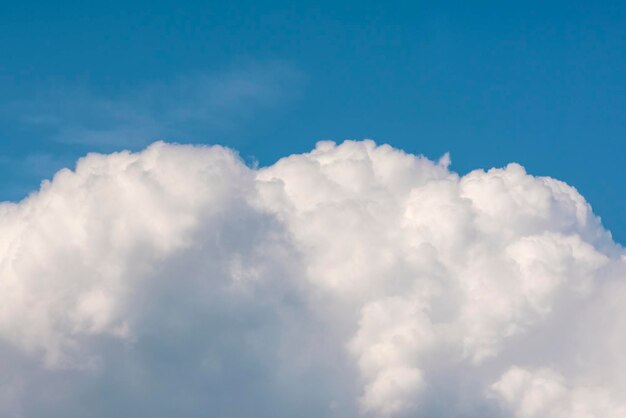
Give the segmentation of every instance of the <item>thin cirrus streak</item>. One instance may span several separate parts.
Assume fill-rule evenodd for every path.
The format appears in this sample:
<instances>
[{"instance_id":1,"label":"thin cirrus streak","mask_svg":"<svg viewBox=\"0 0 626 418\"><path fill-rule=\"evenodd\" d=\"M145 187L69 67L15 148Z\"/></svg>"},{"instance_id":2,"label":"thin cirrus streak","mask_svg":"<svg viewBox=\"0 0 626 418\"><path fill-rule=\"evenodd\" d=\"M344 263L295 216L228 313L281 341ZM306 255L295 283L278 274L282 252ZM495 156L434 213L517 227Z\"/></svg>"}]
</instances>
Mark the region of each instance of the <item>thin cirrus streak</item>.
<instances>
[{"instance_id":1,"label":"thin cirrus streak","mask_svg":"<svg viewBox=\"0 0 626 418\"><path fill-rule=\"evenodd\" d=\"M170 80L146 82L137 87L127 88L118 87L116 94L106 96L80 85L68 84L55 89L43 88L37 94L0 104L5 118L0 118L0 125L20 140L34 142L33 137L68 145L80 145L106 152L124 146L140 147L148 144L156 138L170 137L184 137L196 140L199 132L222 133L236 131L252 119L289 102L296 97L305 83L304 73L290 63L277 60L257 62L253 61L240 63L240 67L186 74ZM28 136L18 136L20 131L29 132Z\"/></svg>"},{"instance_id":2,"label":"thin cirrus streak","mask_svg":"<svg viewBox=\"0 0 626 418\"><path fill-rule=\"evenodd\" d=\"M78 162L75 171L63 170L24 201L0 204L0 358L0 412L7 417L211 416L338 417L361 416L408 417L458 416L471 417L626 417L625 336L626 257L577 190L556 179L530 176L519 164L460 176L448 169L448 157L436 162L370 141L320 142L310 153L287 156L268 168L249 168L229 148L156 143L139 153L90 154Z\"/></svg>"}]
</instances>

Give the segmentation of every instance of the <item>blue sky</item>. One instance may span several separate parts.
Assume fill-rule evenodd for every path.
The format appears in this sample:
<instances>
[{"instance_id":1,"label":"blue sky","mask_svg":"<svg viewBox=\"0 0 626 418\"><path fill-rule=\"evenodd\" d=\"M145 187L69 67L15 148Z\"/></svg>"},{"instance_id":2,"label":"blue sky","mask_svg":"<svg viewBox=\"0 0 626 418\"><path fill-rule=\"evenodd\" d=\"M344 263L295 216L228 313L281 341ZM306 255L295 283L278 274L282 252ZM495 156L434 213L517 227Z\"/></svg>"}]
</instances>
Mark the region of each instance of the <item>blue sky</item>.
<instances>
[{"instance_id":1,"label":"blue sky","mask_svg":"<svg viewBox=\"0 0 626 418\"><path fill-rule=\"evenodd\" d=\"M138 150L157 139L180 142L224 144L236 148L246 160L269 164L285 154L310 150L317 140L370 139L434 158L450 151L453 169L460 172L519 162L531 173L559 178L578 188L619 242L626 243L626 167L623 160L626 144L626 2L340 2L203 2L197 1L113 2L2 2L0 10L0 200L19 200L62 166L72 166L76 158L90 151Z\"/></svg>"}]
</instances>

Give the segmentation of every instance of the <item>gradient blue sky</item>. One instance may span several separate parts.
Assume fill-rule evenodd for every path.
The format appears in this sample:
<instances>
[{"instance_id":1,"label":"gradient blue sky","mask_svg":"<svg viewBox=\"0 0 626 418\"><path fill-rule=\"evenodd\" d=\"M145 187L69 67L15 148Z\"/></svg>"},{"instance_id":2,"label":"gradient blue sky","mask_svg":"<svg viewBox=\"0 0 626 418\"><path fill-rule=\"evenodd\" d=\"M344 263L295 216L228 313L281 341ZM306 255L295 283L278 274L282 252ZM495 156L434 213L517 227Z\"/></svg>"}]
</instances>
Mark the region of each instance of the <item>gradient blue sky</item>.
<instances>
[{"instance_id":1,"label":"gradient blue sky","mask_svg":"<svg viewBox=\"0 0 626 418\"><path fill-rule=\"evenodd\" d=\"M90 151L137 150L158 139L180 142L224 144L236 148L246 160L268 164L286 154L310 150L317 140L371 139L436 159L449 150L453 169L460 172L519 162L532 174L553 176L576 186L620 243L626 242L626 164L626 1L577 2L412 2L134 1L111 0L106 2L0 2L0 200L19 200L62 166L72 166L76 158Z\"/></svg>"}]
</instances>

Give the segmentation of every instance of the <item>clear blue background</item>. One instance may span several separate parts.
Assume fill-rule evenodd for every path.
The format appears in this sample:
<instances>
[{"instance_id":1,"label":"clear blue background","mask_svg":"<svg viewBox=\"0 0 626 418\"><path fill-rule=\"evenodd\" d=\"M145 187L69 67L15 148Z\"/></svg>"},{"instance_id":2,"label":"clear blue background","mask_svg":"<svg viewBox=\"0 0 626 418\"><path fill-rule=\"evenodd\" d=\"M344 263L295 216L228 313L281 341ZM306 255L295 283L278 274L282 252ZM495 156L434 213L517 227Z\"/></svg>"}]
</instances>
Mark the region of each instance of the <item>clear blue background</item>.
<instances>
[{"instance_id":1,"label":"clear blue background","mask_svg":"<svg viewBox=\"0 0 626 418\"><path fill-rule=\"evenodd\" d=\"M626 1L476 2L337 2L209 1L2 2L0 8L0 200L17 200L38 187L40 181L87 152L138 149L155 140L227 144L239 150L244 158L269 164L282 155L309 150L318 139L371 139L435 158L450 150L454 170L461 172L519 161L531 174L555 176L575 186L587 198L619 242L626 242L626 164ZM182 117L176 109L199 112L193 117Z\"/></svg>"}]
</instances>

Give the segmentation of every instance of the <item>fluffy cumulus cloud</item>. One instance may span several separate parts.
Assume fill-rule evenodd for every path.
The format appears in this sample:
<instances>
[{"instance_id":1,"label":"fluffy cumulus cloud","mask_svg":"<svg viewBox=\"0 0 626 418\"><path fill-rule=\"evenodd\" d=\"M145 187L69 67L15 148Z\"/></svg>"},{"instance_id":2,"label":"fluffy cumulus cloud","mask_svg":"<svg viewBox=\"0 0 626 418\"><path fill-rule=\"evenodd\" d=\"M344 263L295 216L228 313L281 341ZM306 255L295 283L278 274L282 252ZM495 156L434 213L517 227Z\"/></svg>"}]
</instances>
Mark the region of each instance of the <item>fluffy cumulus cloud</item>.
<instances>
[{"instance_id":1,"label":"fluffy cumulus cloud","mask_svg":"<svg viewBox=\"0 0 626 418\"><path fill-rule=\"evenodd\" d=\"M533 177L517 164L461 176L448 169L448 157L436 162L369 141L340 143L320 142L310 153L288 156L261 170L246 166L233 151L219 146L203 147L156 143L140 153L91 154L80 160L74 170L63 170L21 203L0 203L0 415L7 417L252 417L450 417L591 418L626 417L626 254L605 229L577 190L550 177Z\"/></svg>"}]
</instances>

